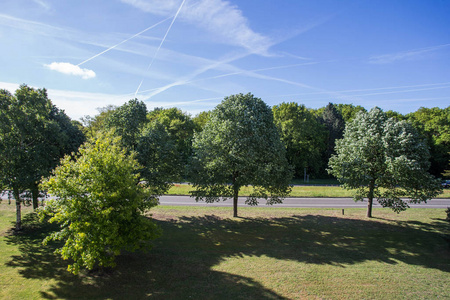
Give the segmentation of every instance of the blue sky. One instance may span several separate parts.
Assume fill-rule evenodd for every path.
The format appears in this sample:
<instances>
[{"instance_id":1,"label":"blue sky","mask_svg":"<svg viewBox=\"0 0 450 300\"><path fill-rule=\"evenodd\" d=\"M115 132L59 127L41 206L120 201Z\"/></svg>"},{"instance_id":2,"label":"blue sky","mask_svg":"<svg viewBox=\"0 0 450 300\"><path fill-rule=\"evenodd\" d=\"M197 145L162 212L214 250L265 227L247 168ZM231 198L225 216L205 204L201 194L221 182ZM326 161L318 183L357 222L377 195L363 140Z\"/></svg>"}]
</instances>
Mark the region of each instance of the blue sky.
<instances>
[{"instance_id":1,"label":"blue sky","mask_svg":"<svg viewBox=\"0 0 450 300\"><path fill-rule=\"evenodd\" d=\"M40 88L45 87L54 103L74 119L97 114L97 108L111 104L120 105L135 97L144 101L149 109L156 107L177 107L193 115L205 110L213 109L227 95L250 92L272 106L284 102L297 102L311 108L324 107L328 102L361 105L369 109L374 106L407 114L421 107L448 107L450 103L450 0L380 0L374 1L276 0L253 0L239 1L203 0L1 0L0 5L0 86L13 92L21 83Z\"/></svg>"}]
</instances>

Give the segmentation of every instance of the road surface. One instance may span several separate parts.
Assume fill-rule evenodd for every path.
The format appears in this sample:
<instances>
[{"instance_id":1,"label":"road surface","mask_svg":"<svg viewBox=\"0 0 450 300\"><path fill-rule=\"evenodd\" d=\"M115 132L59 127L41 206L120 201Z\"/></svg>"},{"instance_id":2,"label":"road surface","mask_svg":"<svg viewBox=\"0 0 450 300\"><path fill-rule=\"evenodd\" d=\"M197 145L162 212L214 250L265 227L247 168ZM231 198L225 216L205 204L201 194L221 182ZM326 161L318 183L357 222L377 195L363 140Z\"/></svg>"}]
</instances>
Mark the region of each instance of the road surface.
<instances>
[{"instance_id":1,"label":"road surface","mask_svg":"<svg viewBox=\"0 0 450 300\"><path fill-rule=\"evenodd\" d=\"M295 207L338 208L365 207L367 206L367 199L363 202L354 202L352 198L285 198L282 204L276 204L271 207L282 207L291 208ZM232 200L223 201L212 203L205 203L204 201L196 202L195 199L188 196L177 196L167 195L160 197L160 205L185 206L232 206ZM408 204L413 208L445 208L450 207L450 199L431 199L427 203L415 204ZM238 205L243 207L246 197L240 197ZM375 199L373 207L381 207ZM260 200L260 206L265 206L265 200Z\"/></svg>"}]
</instances>

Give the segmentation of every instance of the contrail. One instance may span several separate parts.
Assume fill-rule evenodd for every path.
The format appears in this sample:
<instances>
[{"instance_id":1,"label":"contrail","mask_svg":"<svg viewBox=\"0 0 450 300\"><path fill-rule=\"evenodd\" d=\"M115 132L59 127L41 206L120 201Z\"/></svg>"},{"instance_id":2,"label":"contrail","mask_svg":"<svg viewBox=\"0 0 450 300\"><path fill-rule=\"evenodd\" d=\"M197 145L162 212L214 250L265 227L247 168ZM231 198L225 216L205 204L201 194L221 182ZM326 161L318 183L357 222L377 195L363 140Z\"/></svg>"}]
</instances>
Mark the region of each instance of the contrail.
<instances>
[{"instance_id":1,"label":"contrail","mask_svg":"<svg viewBox=\"0 0 450 300\"><path fill-rule=\"evenodd\" d=\"M158 53L168 34L178 15L185 2L185 0L183 0L172 21L164 36L151 61L146 70L147 71L149 70L153 63ZM144 80L144 78L143 77L135 93L135 98Z\"/></svg>"},{"instance_id":2,"label":"contrail","mask_svg":"<svg viewBox=\"0 0 450 300\"><path fill-rule=\"evenodd\" d=\"M134 35L107 49L89 58L78 64L76 65L79 66L101 55L109 51L126 42L136 37L153 28L157 26L171 18L172 17L169 17L165 19L145 29Z\"/></svg>"},{"instance_id":3,"label":"contrail","mask_svg":"<svg viewBox=\"0 0 450 300\"><path fill-rule=\"evenodd\" d=\"M270 70L287 68L306 65L316 64L314 61L309 63L294 64L288 65L280 66L265 68L250 70L241 70L234 72L210 77L202 78L192 80L186 79L188 80L179 80L173 83L164 86L159 88L155 88L147 90L141 91L141 93L151 92L152 91L157 91L150 96L150 97L155 95L175 86L178 86L197 82L202 81L221 78L240 74L247 73L257 72ZM217 66L228 62L227 60L225 61L221 61L215 64L208 66L197 71L190 75L191 78L203 73L207 70L212 69ZM229 60L234 61L237 57L234 57Z\"/></svg>"}]
</instances>

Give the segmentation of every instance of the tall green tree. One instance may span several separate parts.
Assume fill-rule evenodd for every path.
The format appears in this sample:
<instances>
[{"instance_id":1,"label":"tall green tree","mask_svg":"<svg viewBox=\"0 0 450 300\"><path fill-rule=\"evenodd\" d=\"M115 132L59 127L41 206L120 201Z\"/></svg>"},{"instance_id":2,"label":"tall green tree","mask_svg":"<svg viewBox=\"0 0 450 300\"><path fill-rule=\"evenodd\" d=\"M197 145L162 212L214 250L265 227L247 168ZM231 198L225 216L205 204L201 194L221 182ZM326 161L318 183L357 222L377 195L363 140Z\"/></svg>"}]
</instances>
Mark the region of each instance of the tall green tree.
<instances>
[{"instance_id":1,"label":"tall green tree","mask_svg":"<svg viewBox=\"0 0 450 300\"><path fill-rule=\"evenodd\" d=\"M210 117L210 111L203 111L196 115L193 119L193 121L196 126L195 130L198 131L202 131L208 121Z\"/></svg>"},{"instance_id":2,"label":"tall green tree","mask_svg":"<svg viewBox=\"0 0 450 300\"><path fill-rule=\"evenodd\" d=\"M325 127L327 131L327 138L326 143L327 147L325 152L323 152L323 159L326 165L331 155L335 153L335 148L336 140L342 138L345 127L345 122L341 114L337 109L334 104L330 103L324 108L321 114L319 119Z\"/></svg>"},{"instance_id":3,"label":"tall green tree","mask_svg":"<svg viewBox=\"0 0 450 300\"><path fill-rule=\"evenodd\" d=\"M101 108L97 108L99 113L94 116L86 115L80 119L84 126L84 133L87 138L91 138L95 137L98 132L104 130L105 126L105 122L108 118L110 114L111 114L116 110L117 106L113 105L108 105Z\"/></svg>"},{"instance_id":4,"label":"tall green tree","mask_svg":"<svg viewBox=\"0 0 450 300\"><path fill-rule=\"evenodd\" d=\"M113 130L116 136L120 136L123 146L131 152L136 150L137 154L136 158L142 167L139 171L140 181L156 196L161 195L167 192L174 182L179 181L184 171L184 166L182 163L182 156L178 149L177 139L173 136L181 131L176 127L181 123L176 121L171 122L166 118L159 116L155 118L148 118L152 113L148 114L145 103L136 99L132 99L121 106L117 107L105 118L104 125L104 130ZM156 110L163 113L161 108ZM182 114L183 119L186 116Z\"/></svg>"},{"instance_id":5,"label":"tall green tree","mask_svg":"<svg viewBox=\"0 0 450 300\"><path fill-rule=\"evenodd\" d=\"M141 131L137 141L137 145L136 149L138 161L143 168L139 171L141 179L147 188L149 188L153 195L161 195L166 193L174 183L180 181L181 177L184 173L184 167L180 156L177 150L175 142L167 131L164 125L156 120L147 124Z\"/></svg>"},{"instance_id":6,"label":"tall green tree","mask_svg":"<svg viewBox=\"0 0 450 300\"><path fill-rule=\"evenodd\" d=\"M133 151L137 145L137 141L141 130L147 122L147 108L145 103L136 99L132 99L121 106L116 108L105 118L104 125L104 129L109 130L114 129L121 138L124 146Z\"/></svg>"},{"instance_id":7,"label":"tall green tree","mask_svg":"<svg viewBox=\"0 0 450 300\"><path fill-rule=\"evenodd\" d=\"M283 103L272 107L274 117L274 121L281 133L281 138L286 147L288 162L295 167L295 177L302 177L306 167L309 173L316 175L320 174L326 167L326 164L323 162L322 155L326 150L326 143L327 133L324 125L320 123L312 111L308 110L305 106L294 102L289 103Z\"/></svg>"},{"instance_id":8,"label":"tall green tree","mask_svg":"<svg viewBox=\"0 0 450 300\"><path fill-rule=\"evenodd\" d=\"M166 130L175 144L183 165L186 165L192 151L192 139L197 127L191 117L177 108L157 108L148 113L148 119L152 122L156 121L164 126Z\"/></svg>"},{"instance_id":9,"label":"tall green tree","mask_svg":"<svg viewBox=\"0 0 450 300\"><path fill-rule=\"evenodd\" d=\"M132 251L149 247L149 241L157 237L160 233L159 228L150 220L142 215L149 209L157 204L157 200L148 191L139 184L139 179L137 172L140 168L134 153L123 147L119 137L115 137L109 133L101 133L95 138L82 145L76 158L66 156L54 171L52 176L42 182L42 187L57 198L47 201L45 206L39 213L42 219L49 217L48 221L60 224L60 230L51 234L45 239L45 243L54 240L63 241L64 245L56 251L65 259L70 259L69 271L76 274L83 268L90 270L96 267L115 267L115 258L123 250Z\"/></svg>"},{"instance_id":10,"label":"tall green tree","mask_svg":"<svg viewBox=\"0 0 450 300\"><path fill-rule=\"evenodd\" d=\"M443 109L435 107L433 108L421 108L415 112L407 115L408 119L427 137L428 144L430 148L431 160L430 173L436 176L441 176L444 171L450 167L449 163L450 157L450 106Z\"/></svg>"},{"instance_id":11,"label":"tall green tree","mask_svg":"<svg viewBox=\"0 0 450 300\"><path fill-rule=\"evenodd\" d=\"M427 172L429 165L429 154L426 142L412 125L405 121L397 121L393 118L388 119L385 113L380 108L374 108L367 113L363 112L358 113L352 122L347 123L343 138L337 141L336 148L337 154L331 157L329 163L329 173L335 176L342 183L344 188L351 189L356 189L355 201L360 201L367 196L368 202L367 217L372 217L372 207L374 198L384 207L389 207L397 212L403 211L409 207L407 202L402 198L409 198L410 203L416 203L425 202L440 193L441 189L440 182Z\"/></svg>"},{"instance_id":12,"label":"tall green tree","mask_svg":"<svg viewBox=\"0 0 450 300\"><path fill-rule=\"evenodd\" d=\"M345 123L350 122L354 119L358 112L367 112L367 111L364 107L360 106L359 105L355 106L352 104L336 104L336 107L339 111L344 119Z\"/></svg>"},{"instance_id":13,"label":"tall green tree","mask_svg":"<svg viewBox=\"0 0 450 300\"><path fill-rule=\"evenodd\" d=\"M241 187L252 185L254 189L253 193L246 199L246 204L257 205L260 198L266 199L267 204L280 203L285 196L290 192L289 184L292 174L285 155L285 149L280 139L279 133L274 123L271 109L260 99L250 94L239 94L226 97L211 113L210 118L202 131L194 134L193 149L193 155L188 168L191 180L195 189L192 194L197 201L204 200L209 203L233 198L233 216L237 217L238 196Z\"/></svg>"},{"instance_id":14,"label":"tall green tree","mask_svg":"<svg viewBox=\"0 0 450 300\"><path fill-rule=\"evenodd\" d=\"M5 90L0 90L0 178L1 184L11 190L16 201L16 229L21 230L21 205L23 201L22 195L26 191L31 192L34 206L37 207L38 184L43 176L47 176L58 163L61 157L65 154L76 150L83 137L82 133L73 125L63 111L56 108L48 98L46 89L35 89L22 84L13 95Z\"/></svg>"}]
</instances>

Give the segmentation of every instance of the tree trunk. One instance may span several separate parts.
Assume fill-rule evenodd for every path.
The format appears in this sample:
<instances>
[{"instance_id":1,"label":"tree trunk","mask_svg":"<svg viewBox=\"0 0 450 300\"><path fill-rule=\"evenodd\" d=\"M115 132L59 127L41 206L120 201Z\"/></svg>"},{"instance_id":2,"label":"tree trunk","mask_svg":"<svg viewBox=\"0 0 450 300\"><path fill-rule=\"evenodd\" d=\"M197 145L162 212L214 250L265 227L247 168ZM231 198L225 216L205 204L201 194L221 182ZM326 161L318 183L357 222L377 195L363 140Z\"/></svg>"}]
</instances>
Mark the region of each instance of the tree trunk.
<instances>
[{"instance_id":1,"label":"tree trunk","mask_svg":"<svg viewBox=\"0 0 450 300\"><path fill-rule=\"evenodd\" d=\"M16 223L15 230L18 231L22 230L21 215L21 203L20 194L17 188L13 188L14 197L16 200Z\"/></svg>"},{"instance_id":2,"label":"tree trunk","mask_svg":"<svg viewBox=\"0 0 450 300\"><path fill-rule=\"evenodd\" d=\"M238 203L238 199L239 189L234 189L233 202L233 217L238 217L237 210Z\"/></svg>"},{"instance_id":3,"label":"tree trunk","mask_svg":"<svg viewBox=\"0 0 450 300\"><path fill-rule=\"evenodd\" d=\"M32 186L31 193L32 191L32 200L33 208L35 211L38 207L38 198L39 192L37 183Z\"/></svg>"},{"instance_id":4,"label":"tree trunk","mask_svg":"<svg viewBox=\"0 0 450 300\"><path fill-rule=\"evenodd\" d=\"M373 180L369 183L368 203L367 210L367 216L368 218L372 218L372 210L373 202L374 190L375 184Z\"/></svg>"}]
</instances>

